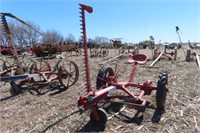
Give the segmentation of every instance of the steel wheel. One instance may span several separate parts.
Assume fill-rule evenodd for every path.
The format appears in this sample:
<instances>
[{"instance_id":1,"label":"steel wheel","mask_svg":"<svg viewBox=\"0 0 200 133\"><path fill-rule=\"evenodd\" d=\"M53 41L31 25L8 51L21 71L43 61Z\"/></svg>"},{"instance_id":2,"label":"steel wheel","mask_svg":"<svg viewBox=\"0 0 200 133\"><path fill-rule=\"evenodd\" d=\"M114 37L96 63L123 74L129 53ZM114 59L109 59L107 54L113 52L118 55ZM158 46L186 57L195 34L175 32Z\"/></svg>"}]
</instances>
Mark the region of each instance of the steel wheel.
<instances>
[{"instance_id":1,"label":"steel wheel","mask_svg":"<svg viewBox=\"0 0 200 133\"><path fill-rule=\"evenodd\" d=\"M81 49L75 49L76 55L78 56L82 54L82 53Z\"/></svg>"},{"instance_id":2,"label":"steel wheel","mask_svg":"<svg viewBox=\"0 0 200 133\"><path fill-rule=\"evenodd\" d=\"M51 71L51 67L47 61L41 60L38 64L35 62L34 61L30 68L29 73L31 74L35 73L40 74L40 76L35 78L34 77L34 81L40 81L45 80L43 76L42 77L42 72L46 72L49 71L50 72ZM45 74L45 75L47 78L48 80L50 78L50 74Z\"/></svg>"},{"instance_id":3,"label":"steel wheel","mask_svg":"<svg viewBox=\"0 0 200 133\"><path fill-rule=\"evenodd\" d=\"M69 87L74 85L77 81L79 76L79 73L78 66L72 61L61 60L63 61L61 63L60 61L58 73L58 78L59 82L61 85L62 86L65 88L69 88Z\"/></svg>"},{"instance_id":4,"label":"steel wheel","mask_svg":"<svg viewBox=\"0 0 200 133\"><path fill-rule=\"evenodd\" d=\"M165 106L166 97L167 91L166 85L168 84L168 75L167 71L163 70L160 72L160 73L157 86L156 99L156 103L157 109L162 110L164 110Z\"/></svg>"},{"instance_id":5,"label":"steel wheel","mask_svg":"<svg viewBox=\"0 0 200 133\"><path fill-rule=\"evenodd\" d=\"M114 73L112 68L104 66L100 66L102 67L100 68L97 76L96 85L96 89L99 89L103 87L105 88L106 87L110 85L106 82L106 81L109 76L114 76Z\"/></svg>"},{"instance_id":6,"label":"steel wheel","mask_svg":"<svg viewBox=\"0 0 200 133\"><path fill-rule=\"evenodd\" d=\"M97 112L99 116L99 120L96 119L92 111L90 115L90 120L94 127L95 125L95 128L102 129L100 128L104 128L108 118L107 115L106 111L104 109L100 108L99 109L98 107Z\"/></svg>"}]
</instances>

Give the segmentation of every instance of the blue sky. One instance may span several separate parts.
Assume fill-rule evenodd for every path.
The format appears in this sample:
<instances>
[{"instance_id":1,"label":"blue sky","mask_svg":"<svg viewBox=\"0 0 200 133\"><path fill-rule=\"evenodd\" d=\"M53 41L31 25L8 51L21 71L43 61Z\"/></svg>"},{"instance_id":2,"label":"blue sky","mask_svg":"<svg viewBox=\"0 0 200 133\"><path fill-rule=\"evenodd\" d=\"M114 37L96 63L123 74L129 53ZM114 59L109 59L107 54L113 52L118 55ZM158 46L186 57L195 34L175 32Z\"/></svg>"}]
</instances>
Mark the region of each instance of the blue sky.
<instances>
[{"instance_id":1,"label":"blue sky","mask_svg":"<svg viewBox=\"0 0 200 133\"><path fill-rule=\"evenodd\" d=\"M55 30L66 36L70 33L74 35L78 41L80 34L79 8L78 3L86 4L93 7L93 13L91 14L86 13L87 38L93 38L96 36L101 36L110 38L123 38L122 41L127 42L137 43L142 40L149 39L149 36L152 35L157 43L160 39L162 43L163 42L179 42L177 34L175 30L175 26L179 26L181 33L181 38L183 42L187 42L189 40L192 42L200 42L200 0L0 0L0 12L9 12L25 21L31 21L40 26L43 31L50 30Z\"/></svg>"}]
</instances>

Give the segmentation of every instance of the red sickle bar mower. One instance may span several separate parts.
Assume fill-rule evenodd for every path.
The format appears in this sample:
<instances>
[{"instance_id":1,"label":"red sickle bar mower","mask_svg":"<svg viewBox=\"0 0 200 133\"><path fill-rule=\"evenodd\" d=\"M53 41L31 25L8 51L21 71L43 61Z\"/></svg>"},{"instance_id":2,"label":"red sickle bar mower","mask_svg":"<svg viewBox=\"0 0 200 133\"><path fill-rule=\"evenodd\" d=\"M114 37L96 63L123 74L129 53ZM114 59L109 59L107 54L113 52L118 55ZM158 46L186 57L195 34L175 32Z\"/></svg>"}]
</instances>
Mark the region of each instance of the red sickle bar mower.
<instances>
[{"instance_id":1,"label":"red sickle bar mower","mask_svg":"<svg viewBox=\"0 0 200 133\"><path fill-rule=\"evenodd\" d=\"M147 61L147 56L143 54L135 54L129 57L127 62L123 66L126 64L132 64L132 69L130 75L129 81L122 82L118 81L118 75L122 67L114 73L112 68L108 67L102 66L99 71L96 82L96 89L94 90L91 89L91 84L89 68L87 48L86 30L85 21L85 11L92 13L93 9L89 6L81 4L80 5L81 22L82 22L81 26L83 36L83 40L85 56L85 65L87 88L86 94L80 97L78 101L78 106L84 108L84 110L91 109L90 119L92 123L96 128L100 129L104 128L107 121L107 115L106 111L102 108L98 107L98 103L102 103L103 102L107 103L114 102L119 102L130 106L134 109L140 111L144 111L146 106L151 103L144 98L145 95L150 95L153 90L156 90L156 104L158 112L164 112L166 96L168 90L167 86L168 82L168 74L166 70L161 71L159 77L157 86L152 86L152 80L146 80L143 84L138 83L134 83L134 77L137 65L144 65ZM135 87L141 90L140 94L136 95L131 93L126 87ZM156 116L151 119L155 122L159 121L161 115L160 116ZM118 90L124 93L126 95L121 95L117 94Z\"/></svg>"}]
</instances>

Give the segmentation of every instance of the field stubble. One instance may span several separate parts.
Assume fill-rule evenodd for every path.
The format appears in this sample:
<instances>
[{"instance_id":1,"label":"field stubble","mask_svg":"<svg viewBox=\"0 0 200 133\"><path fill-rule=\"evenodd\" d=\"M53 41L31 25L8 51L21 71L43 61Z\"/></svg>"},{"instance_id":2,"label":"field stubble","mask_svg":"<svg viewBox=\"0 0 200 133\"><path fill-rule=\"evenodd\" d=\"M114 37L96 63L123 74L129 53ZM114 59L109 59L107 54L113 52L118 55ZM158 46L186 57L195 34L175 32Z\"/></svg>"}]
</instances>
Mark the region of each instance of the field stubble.
<instances>
[{"instance_id":1,"label":"field stubble","mask_svg":"<svg viewBox=\"0 0 200 133\"><path fill-rule=\"evenodd\" d=\"M151 79L156 86L160 69L166 69L169 75L168 82L169 91L167 95L165 112L162 116L161 121L157 124L152 123L151 119L154 113L154 109L147 108L140 116L137 120L134 117L136 111L126 106L124 108L120 113L116 114L111 111L112 116L108 121L106 125L105 132L172 132L200 132L200 122L199 118L200 112L200 74L195 61L187 62L185 60L184 54L182 49L178 49L178 57L177 61L161 60L155 65L159 68L150 68L138 67L134 79L137 82L143 83L146 79ZM0 113L1 117L0 124L0 132L24 132L28 133L39 132L79 132L94 131L89 120L89 111L80 114L77 104L78 98L86 92L85 83L86 82L83 65L83 58L72 56L67 58L76 62L79 68L80 73L78 82L67 90L57 94L53 92L56 90L49 88L51 87L39 88L42 90L48 90L44 95L33 95L27 90L20 94L14 97L9 97L10 95L9 91L10 85L7 84L1 88L0 93ZM92 87L95 88L96 82L96 76L100 67L99 63L100 63L110 58L115 56L114 50L110 50L109 56L104 58L96 58L94 57L89 59ZM128 80L131 68L131 65L126 65L120 74L119 79L124 81ZM127 59L127 57L115 60L106 64L110 66L114 69L116 62L120 67ZM153 94L147 97L153 106L156 106L155 99L155 92ZM147 50L140 50L140 53L144 53L148 55L150 59L152 59L151 52L148 48ZM139 91L134 88L129 88L134 94ZM153 60L149 60L146 65L151 65L152 61Z\"/></svg>"}]
</instances>

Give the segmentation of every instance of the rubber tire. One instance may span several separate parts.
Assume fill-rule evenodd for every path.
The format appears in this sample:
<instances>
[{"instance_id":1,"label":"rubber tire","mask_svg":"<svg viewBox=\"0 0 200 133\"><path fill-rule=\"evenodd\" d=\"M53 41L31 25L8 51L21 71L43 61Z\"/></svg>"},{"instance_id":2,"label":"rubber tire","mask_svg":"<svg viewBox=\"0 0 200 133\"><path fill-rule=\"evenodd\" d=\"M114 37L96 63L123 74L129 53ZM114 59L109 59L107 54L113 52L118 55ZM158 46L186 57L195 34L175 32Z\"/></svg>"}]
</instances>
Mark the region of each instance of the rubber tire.
<instances>
[{"instance_id":1,"label":"rubber tire","mask_svg":"<svg viewBox=\"0 0 200 133\"><path fill-rule=\"evenodd\" d=\"M168 84L168 74L166 70L161 70L160 74L159 75L158 83L157 84L156 99L156 103L157 109L162 110L164 110L165 106L167 91L166 85Z\"/></svg>"},{"instance_id":2,"label":"rubber tire","mask_svg":"<svg viewBox=\"0 0 200 133\"><path fill-rule=\"evenodd\" d=\"M102 87L106 87L110 85L106 85L106 81L104 80L106 80L106 76L114 76L114 73L112 68L105 66L101 66L98 73L96 83L96 88L97 90L101 88Z\"/></svg>"},{"instance_id":3,"label":"rubber tire","mask_svg":"<svg viewBox=\"0 0 200 133\"><path fill-rule=\"evenodd\" d=\"M19 87L19 91L16 90L12 87L10 87L10 92L11 96L15 96L21 93L22 90L20 86L18 84L17 86Z\"/></svg>"},{"instance_id":4,"label":"rubber tire","mask_svg":"<svg viewBox=\"0 0 200 133\"><path fill-rule=\"evenodd\" d=\"M99 108L98 107L97 112L100 118L99 120L96 120L95 117L91 111L90 116L90 120L92 124L94 127L99 129L104 128L106 123L108 119L108 118L107 114L105 110L101 108Z\"/></svg>"}]
</instances>

